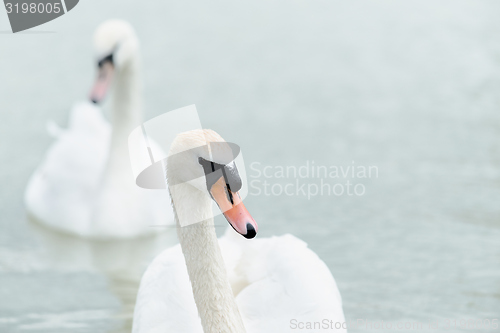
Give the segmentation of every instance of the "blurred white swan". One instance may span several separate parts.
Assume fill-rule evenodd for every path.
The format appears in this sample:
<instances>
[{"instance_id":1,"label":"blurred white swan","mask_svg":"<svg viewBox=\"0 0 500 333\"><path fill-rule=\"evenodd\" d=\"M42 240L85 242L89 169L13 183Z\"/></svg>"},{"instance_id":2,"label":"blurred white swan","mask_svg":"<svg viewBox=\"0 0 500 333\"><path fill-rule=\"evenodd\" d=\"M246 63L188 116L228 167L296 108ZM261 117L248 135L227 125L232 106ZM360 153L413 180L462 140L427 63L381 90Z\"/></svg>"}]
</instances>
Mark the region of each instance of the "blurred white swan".
<instances>
[{"instance_id":1,"label":"blurred white swan","mask_svg":"<svg viewBox=\"0 0 500 333\"><path fill-rule=\"evenodd\" d=\"M61 231L85 237L100 238L130 238L154 232L159 229L151 226L169 224L173 223L173 213L165 208L170 199L167 191L142 189L137 187L131 169L128 151L128 135L142 120L139 44L133 28L126 22L118 20L105 21L98 28L94 36L94 42L98 57L98 76L90 97L96 104L104 98L110 87L113 91L111 125L105 120L100 109L90 102L78 103L71 109L68 129L60 129L54 124L50 124L49 131L57 139L49 149L43 161L32 176L28 184L25 195L25 203L29 213L43 224Z\"/></svg>"},{"instance_id":2,"label":"blurred white swan","mask_svg":"<svg viewBox=\"0 0 500 333\"><path fill-rule=\"evenodd\" d=\"M158 256L149 267L142 279L134 314L133 333L186 332L224 332L230 333L253 332L295 332L308 323L329 321L329 325L345 325L341 297L335 282L325 263L300 240L291 235L251 240L238 236L235 232L252 239L258 231L257 225L244 206L237 192L231 189L235 186L226 186L232 182L227 176L239 178L236 168L225 164L225 174L215 177L206 177L204 163L208 163L209 168L225 163L207 149L190 149L204 145L204 141L213 142L225 142L218 134L209 130L197 130L180 134L172 144L170 155L189 150L183 159L169 160L167 167L168 184L179 184L170 188L172 198L175 203L175 216L180 244L166 250ZM232 227L222 238L217 239L211 213L211 197L215 200ZM180 227L179 216L201 222L190 226ZM318 332L322 330L316 326L306 332ZM347 332L343 327L334 332ZM194 178L198 180L185 183Z\"/></svg>"}]
</instances>

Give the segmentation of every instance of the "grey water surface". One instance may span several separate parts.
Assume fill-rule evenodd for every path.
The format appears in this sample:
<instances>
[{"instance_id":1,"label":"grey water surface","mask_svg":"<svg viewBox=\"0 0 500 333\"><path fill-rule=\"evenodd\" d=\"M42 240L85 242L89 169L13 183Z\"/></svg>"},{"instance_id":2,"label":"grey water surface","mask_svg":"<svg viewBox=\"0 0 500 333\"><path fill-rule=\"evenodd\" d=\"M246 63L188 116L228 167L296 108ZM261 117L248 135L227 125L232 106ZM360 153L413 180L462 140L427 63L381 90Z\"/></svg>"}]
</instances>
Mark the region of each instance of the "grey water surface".
<instances>
[{"instance_id":1,"label":"grey water surface","mask_svg":"<svg viewBox=\"0 0 500 333\"><path fill-rule=\"evenodd\" d=\"M92 242L53 233L27 218L22 199L26 182L52 142L44 126L50 118L65 127L70 106L86 97L95 73L91 43L92 30L106 18L125 18L134 25L142 42L146 119L195 102L204 127L211 128L243 149L251 189L245 204L259 224L259 237L291 233L302 239L329 265L342 295L346 320L392 323L423 323L422 331L437 320L440 331L458 331L461 319L482 323L500 318L500 26L498 1L376 1L289 0L240 2L218 1L109 1L85 0L66 15L33 30L53 33L0 34L0 332L130 332L132 310L140 276L151 259L175 237L171 230L157 238L115 242ZM305 177L279 174L280 168L299 169L304 166L377 167L371 177ZM311 195L319 184L345 184L347 180L365 190L363 195ZM10 30L6 12L0 9L0 31ZM373 331L365 326L353 326L349 332ZM290 195L278 192L287 185L295 192ZM296 187L311 188L308 196ZM273 192L264 193L264 181ZM491 330L468 327L471 332ZM385 327L376 332L396 331Z\"/></svg>"}]
</instances>

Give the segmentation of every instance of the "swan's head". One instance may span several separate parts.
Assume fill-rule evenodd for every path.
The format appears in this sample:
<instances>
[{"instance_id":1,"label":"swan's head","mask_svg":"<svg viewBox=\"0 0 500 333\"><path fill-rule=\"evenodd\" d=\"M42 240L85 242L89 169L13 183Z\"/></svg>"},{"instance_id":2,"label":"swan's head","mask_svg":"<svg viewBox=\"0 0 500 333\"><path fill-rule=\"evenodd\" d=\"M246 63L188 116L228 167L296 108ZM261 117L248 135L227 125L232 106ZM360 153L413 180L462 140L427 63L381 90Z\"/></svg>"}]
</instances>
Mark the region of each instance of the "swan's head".
<instances>
[{"instance_id":1,"label":"swan's head","mask_svg":"<svg viewBox=\"0 0 500 333\"><path fill-rule=\"evenodd\" d=\"M215 201L234 230L247 238L254 238L258 230L257 224L245 207L238 192L241 188L242 182L235 163L235 145L228 143L218 134L211 130L194 130L179 134L172 144L167 162L167 180L172 193L172 186L179 184L184 184L202 192Z\"/></svg>"},{"instance_id":2,"label":"swan's head","mask_svg":"<svg viewBox=\"0 0 500 333\"><path fill-rule=\"evenodd\" d=\"M132 62L136 60L139 54L139 42L134 30L128 22L121 20L108 20L99 25L94 34L94 46L96 57L96 66L98 70L98 75L90 96L91 101L95 103L101 102L112 84L114 73L126 69Z\"/></svg>"}]
</instances>

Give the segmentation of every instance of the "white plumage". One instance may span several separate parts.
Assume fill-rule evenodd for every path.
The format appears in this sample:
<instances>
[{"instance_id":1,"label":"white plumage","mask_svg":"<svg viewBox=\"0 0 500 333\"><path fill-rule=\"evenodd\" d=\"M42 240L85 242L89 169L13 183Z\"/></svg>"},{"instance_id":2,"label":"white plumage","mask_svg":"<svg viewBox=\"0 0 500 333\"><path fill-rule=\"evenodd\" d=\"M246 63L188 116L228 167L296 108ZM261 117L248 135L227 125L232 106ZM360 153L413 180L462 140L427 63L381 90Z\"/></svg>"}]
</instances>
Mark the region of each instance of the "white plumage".
<instances>
[{"instance_id":1,"label":"white plumage","mask_svg":"<svg viewBox=\"0 0 500 333\"><path fill-rule=\"evenodd\" d=\"M225 236L219 238L219 243L235 298L246 329L248 333L259 332L296 332L291 323L294 318L298 322L321 322L325 320L341 323L345 322L342 307L341 297L334 279L324 262L299 239L289 234L277 237L250 240L246 240L235 234L232 229L228 229ZM149 267L142 279L135 310L133 333L173 332L182 333L203 333L185 263L179 244L159 254ZM334 332L347 332L342 329ZM316 332L314 329L306 332Z\"/></svg>"}]
</instances>

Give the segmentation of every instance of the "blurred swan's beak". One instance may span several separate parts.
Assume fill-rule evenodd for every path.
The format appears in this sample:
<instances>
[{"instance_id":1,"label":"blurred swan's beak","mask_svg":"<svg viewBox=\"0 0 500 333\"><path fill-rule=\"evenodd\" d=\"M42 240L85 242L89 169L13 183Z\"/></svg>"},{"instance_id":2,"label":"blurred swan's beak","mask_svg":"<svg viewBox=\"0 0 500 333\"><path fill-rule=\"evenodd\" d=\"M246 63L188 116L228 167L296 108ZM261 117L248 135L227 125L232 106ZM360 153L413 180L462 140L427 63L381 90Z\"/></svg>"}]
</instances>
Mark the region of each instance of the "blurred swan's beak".
<instances>
[{"instance_id":1,"label":"blurred swan's beak","mask_svg":"<svg viewBox=\"0 0 500 333\"><path fill-rule=\"evenodd\" d=\"M101 102L105 97L107 93L110 88L113 77L114 71L114 66L111 61L107 61L99 64L98 75L91 91L90 95L90 99L93 103L97 104Z\"/></svg>"},{"instance_id":2,"label":"blurred swan's beak","mask_svg":"<svg viewBox=\"0 0 500 333\"><path fill-rule=\"evenodd\" d=\"M216 202L233 229L245 237L250 239L255 237L258 230L258 227L255 221L245 207L238 192L232 192L222 176L217 182L212 185L210 192L213 198Z\"/></svg>"}]
</instances>

